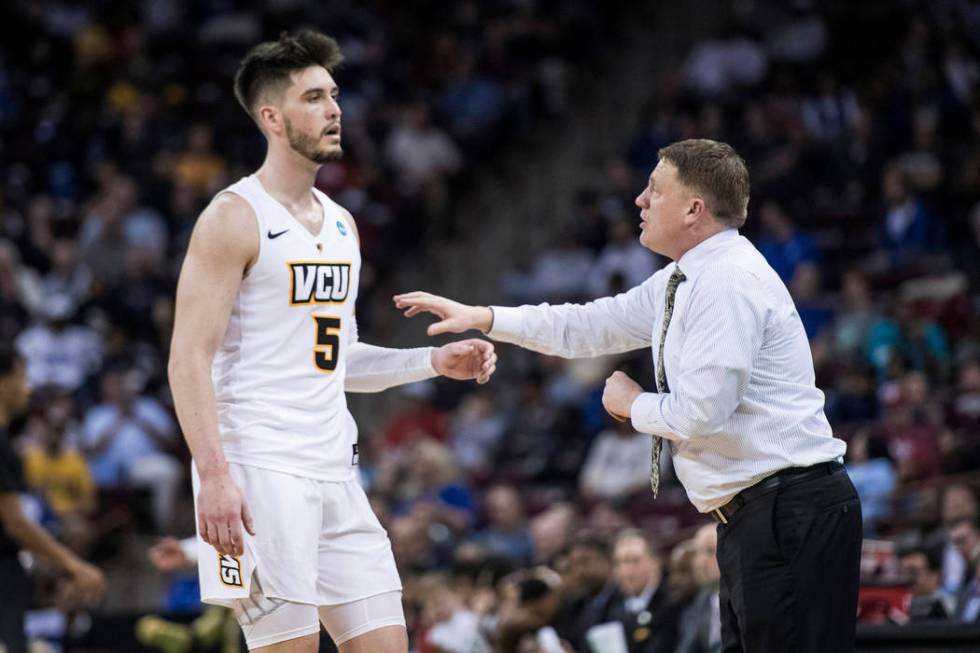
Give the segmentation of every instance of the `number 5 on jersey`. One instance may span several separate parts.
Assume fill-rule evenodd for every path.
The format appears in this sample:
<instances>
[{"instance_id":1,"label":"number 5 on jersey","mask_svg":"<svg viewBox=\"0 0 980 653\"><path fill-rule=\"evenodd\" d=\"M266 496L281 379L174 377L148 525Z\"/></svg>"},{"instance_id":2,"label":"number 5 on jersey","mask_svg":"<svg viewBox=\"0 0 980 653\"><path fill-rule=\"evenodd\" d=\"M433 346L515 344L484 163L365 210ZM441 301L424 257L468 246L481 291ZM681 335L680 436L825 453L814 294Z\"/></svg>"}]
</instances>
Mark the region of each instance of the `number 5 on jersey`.
<instances>
[{"instance_id":1,"label":"number 5 on jersey","mask_svg":"<svg viewBox=\"0 0 980 653\"><path fill-rule=\"evenodd\" d=\"M316 339L314 349L314 364L320 370L326 372L333 372L336 368L339 358L341 320L338 316L312 316L316 323Z\"/></svg>"}]
</instances>

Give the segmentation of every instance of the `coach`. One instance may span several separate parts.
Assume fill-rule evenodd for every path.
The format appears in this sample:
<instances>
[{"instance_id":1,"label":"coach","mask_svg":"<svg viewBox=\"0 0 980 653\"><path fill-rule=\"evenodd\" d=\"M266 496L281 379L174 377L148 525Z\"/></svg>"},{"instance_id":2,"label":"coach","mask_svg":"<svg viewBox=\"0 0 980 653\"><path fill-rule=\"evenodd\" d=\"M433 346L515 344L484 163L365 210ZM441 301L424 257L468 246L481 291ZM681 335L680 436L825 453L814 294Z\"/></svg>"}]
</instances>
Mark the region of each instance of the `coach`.
<instances>
[{"instance_id":1,"label":"coach","mask_svg":"<svg viewBox=\"0 0 980 653\"><path fill-rule=\"evenodd\" d=\"M581 305L502 307L469 306L420 291L394 297L409 317L426 310L442 319L429 327L430 335L479 328L495 339L564 358L595 356L651 347L656 373L649 392L620 371L607 378L603 399L607 411L654 438L651 483L655 495L659 482L659 458L664 439L670 442L676 472L695 507L717 520L723 651L845 653L854 647L861 536L860 503L840 460L846 443L834 438L823 410L824 396L816 387L810 348L799 316L784 284L753 245L736 231L745 223L750 179L744 162L728 144L696 139L677 142L659 151L659 162L636 201L641 216L641 244L675 261L629 292Z\"/></svg>"}]
</instances>

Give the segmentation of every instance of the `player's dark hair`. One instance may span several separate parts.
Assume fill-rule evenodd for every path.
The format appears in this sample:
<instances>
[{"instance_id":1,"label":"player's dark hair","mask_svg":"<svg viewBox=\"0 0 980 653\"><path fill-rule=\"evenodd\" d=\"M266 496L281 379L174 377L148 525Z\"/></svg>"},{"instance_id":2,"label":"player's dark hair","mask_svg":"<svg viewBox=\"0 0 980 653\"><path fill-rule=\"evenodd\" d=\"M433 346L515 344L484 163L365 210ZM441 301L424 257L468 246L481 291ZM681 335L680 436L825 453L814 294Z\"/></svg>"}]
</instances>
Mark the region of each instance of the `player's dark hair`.
<instances>
[{"instance_id":1,"label":"player's dark hair","mask_svg":"<svg viewBox=\"0 0 980 653\"><path fill-rule=\"evenodd\" d=\"M282 92L289 85L291 73L312 66L322 66L330 73L342 60L342 55L335 39L315 31L306 30L291 34L283 31L276 41L263 42L251 49L240 63L234 79L234 91L237 99L246 112L256 120L255 107L261 95L269 90Z\"/></svg>"},{"instance_id":2,"label":"player's dark hair","mask_svg":"<svg viewBox=\"0 0 980 653\"><path fill-rule=\"evenodd\" d=\"M746 220L750 188L749 174L745 162L730 145L707 139L690 139L674 143L659 150L657 159L669 161L677 170L679 181L689 188L702 196L707 208L718 221L730 227L740 228Z\"/></svg>"}]
</instances>

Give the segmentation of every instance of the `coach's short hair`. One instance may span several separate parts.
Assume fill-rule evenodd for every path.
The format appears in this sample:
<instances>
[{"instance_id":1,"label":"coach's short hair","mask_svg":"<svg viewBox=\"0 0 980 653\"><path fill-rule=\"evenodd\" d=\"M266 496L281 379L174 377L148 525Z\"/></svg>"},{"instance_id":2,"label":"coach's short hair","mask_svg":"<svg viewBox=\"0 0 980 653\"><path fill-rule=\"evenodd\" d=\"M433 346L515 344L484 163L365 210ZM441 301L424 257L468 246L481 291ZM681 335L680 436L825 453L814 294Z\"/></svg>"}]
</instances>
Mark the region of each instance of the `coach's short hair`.
<instances>
[{"instance_id":1,"label":"coach's short hair","mask_svg":"<svg viewBox=\"0 0 980 653\"><path fill-rule=\"evenodd\" d=\"M745 162L730 145L707 139L689 139L671 144L659 150L658 159L670 162L677 170L679 181L692 190L702 196L708 209L716 220L730 227L739 228L746 222L750 188L749 175Z\"/></svg>"},{"instance_id":2,"label":"coach's short hair","mask_svg":"<svg viewBox=\"0 0 980 653\"><path fill-rule=\"evenodd\" d=\"M276 41L263 42L251 49L240 63L234 79L234 92L240 104L252 118L256 120L255 107L262 94L270 91L282 93L289 84L291 73L312 66L322 66L330 73L343 60L340 48L335 39L319 32L306 30L291 34L283 31Z\"/></svg>"}]
</instances>

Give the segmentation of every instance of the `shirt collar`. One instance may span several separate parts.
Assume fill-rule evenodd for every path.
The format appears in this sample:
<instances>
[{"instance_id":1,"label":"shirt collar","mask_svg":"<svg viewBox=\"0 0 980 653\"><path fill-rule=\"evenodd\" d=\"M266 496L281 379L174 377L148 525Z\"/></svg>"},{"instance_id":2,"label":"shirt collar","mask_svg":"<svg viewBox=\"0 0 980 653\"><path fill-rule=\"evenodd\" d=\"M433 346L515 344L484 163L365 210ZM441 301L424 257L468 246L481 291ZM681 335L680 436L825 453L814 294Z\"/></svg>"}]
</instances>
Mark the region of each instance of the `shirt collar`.
<instances>
[{"instance_id":1,"label":"shirt collar","mask_svg":"<svg viewBox=\"0 0 980 653\"><path fill-rule=\"evenodd\" d=\"M649 583L639 595L632 597L627 597L624 602L628 611L633 612L638 612L646 608L647 605L658 588L659 584L655 583Z\"/></svg>"},{"instance_id":2,"label":"shirt collar","mask_svg":"<svg viewBox=\"0 0 980 653\"><path fill-rule=\"evenodd\" d=\"M706 239L687 251L676 263L683 273L689 279L705 266L707 262L715 258L718 253L731 246L731 241L741 238L736 228L729 228Z\"/></svg>"}]
</instances>

